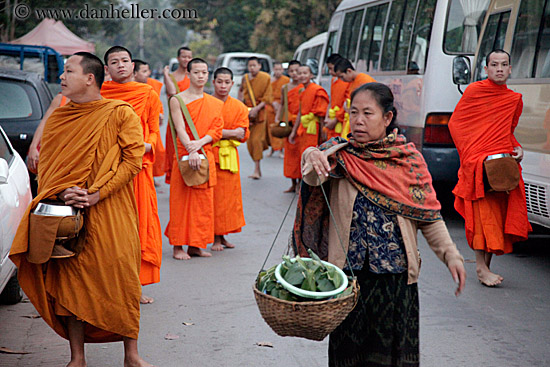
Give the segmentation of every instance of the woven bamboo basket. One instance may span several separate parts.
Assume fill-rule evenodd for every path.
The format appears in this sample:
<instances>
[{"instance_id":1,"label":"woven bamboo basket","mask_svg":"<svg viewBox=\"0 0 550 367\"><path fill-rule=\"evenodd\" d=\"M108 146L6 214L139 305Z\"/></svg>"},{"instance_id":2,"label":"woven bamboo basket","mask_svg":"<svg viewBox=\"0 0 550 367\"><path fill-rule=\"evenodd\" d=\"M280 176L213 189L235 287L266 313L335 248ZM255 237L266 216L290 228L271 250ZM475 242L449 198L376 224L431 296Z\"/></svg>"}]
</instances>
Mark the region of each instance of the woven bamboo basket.
<instances>
[{"instance_id":1,"label":"woven bamboo basket","mask_svg":"<svg viewBox=\"0 0 550 367\"><path fill-rule=\"evenodd\" d=\"M289 336L305 338L310 340L321 341L329 334L340 325L355 306L358 298L359 290L356 280L352 280L351 285L353 289L351 294L345 297L319 301L296 302L286 301L260 292L257 288L257 284L255 282L253 289L256 301L261 314L263 318L276 334L280 336Z\"/></svg>"}]
</instances>

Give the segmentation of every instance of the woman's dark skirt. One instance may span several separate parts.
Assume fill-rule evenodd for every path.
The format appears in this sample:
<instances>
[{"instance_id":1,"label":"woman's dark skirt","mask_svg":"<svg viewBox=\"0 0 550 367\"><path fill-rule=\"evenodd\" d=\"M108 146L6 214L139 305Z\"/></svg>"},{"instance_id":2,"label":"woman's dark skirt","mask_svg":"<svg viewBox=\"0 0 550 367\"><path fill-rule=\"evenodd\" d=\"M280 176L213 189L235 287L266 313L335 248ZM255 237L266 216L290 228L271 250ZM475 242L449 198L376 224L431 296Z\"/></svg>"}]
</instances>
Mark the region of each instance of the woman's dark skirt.
<instances>
[{"instance_id":1,"label":"woman's dark skirt","mask_svg":"<svg viewBox=\"0 0 550 367\"><path fill-rule=\"evenodd\" d=\"M406 367L419 366L419 305L417 284L407 285L407 273L395 274L374 274L365 269L356 273L360 287L360 295L357 305L340 326L330 334L329 345L329 367Z\"/></svg>"}]
</instances>

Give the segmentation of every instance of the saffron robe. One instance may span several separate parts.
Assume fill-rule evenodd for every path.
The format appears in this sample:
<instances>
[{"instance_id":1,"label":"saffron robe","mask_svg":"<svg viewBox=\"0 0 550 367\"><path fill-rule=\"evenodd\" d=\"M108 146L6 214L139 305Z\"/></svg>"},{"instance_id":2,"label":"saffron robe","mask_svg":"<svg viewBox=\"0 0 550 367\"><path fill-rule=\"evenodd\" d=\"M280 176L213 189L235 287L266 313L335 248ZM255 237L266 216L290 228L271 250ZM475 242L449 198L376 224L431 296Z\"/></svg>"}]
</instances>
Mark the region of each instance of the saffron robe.
<instances>
[{"instance_id":1,"label":"saffron robe","mask_svg":"<svg viewBox=\"0 0 550 367\"><path fill-rule=\"evenodd\" d=\"M335 116L337 120L340 127L339 132L335 131L337 129L326 129L327 139L330 139L337 136L341 136L341 130L343 127L345 112L344 105L348 96L349 91L348 88L350 83L344 81L338 78L333 78L332 80L330 94L330 108L333 109L337 107L338 111L335 112Z\"/></svg>"},{"instance_id":2,"label":"saffron robe","mask_svg":"<svg viewBox=\"0 0 550 367\"><path fill-rule=\"evenodd\" d=\"M153 166L153 176L156 177L163 176L165 173L165 149L161 138L159 137L156 147L155 152L155 160ZM147 78L147 84L151 85L159 97L160 99L161 92L162 86L163 88L163 83L157 80L152 78ZM161 102L161 114L165 113Z\"/></svg>"},{"instance_id":3,"label":"saffron robe","mask_svg":"<svg viewBox=\"0 0 550 367\"><path fill-rule=\"evenodd\" d=\"M101 91L102 97L121 100L131 104L140 119L145 143L151 144L152 148L143 158L142 170L134 179L134 191L138 207L139 221L139 231L141 246L141 263L140 278L142 285L160 282L160 269L162 257L162 235L158 211L157 197L153 177L153 166L155 159L155 151L157 143L160 139L159 128L159 117L161 104L159 97L150 85L138 82L118 83L113 81L103 82Z\"/></svg>"},{"instance_id":4,"label":"saffron robe","mask_svg":"<svg viewBox=\"0 0 550 367\"><path fill-rule=\"evenodd\" d=\"M219 147L214 147L213 152L216 163L217 182L214 188L214 234L217 235L240 232L245 223L243 210L241 185L239 172L232 172L229 170L220 168ZM224 103L222 111L224 125L222 129L231 130L238 128L244 128L246 131L245 136L239 143L245 143L249 136L249 132L248 109L243 103L236 99L229 96ZM238 152L236 147L231 147L235 152L238 165Z\"/></svg>"},{"instance_id":5,"label":"saffron robe","mask_svg":"<svg viewBox=\"0 0 550 367\"><path fill-rule=\"evenodd\" d=\"M299 98L301 110L300 116L303 117L311 113L317 118L317 122L311 122L316 124L315 134L308 133L303 124L298 121L300 124L297 131L297 135L299 138L300 151L299 152L300 160L304 150L312 146L316 146L319 144L320 124L320 120L324 118L330 101L327 92L320 86L312 82L311 81L302 93L301 92Z\"/></svg>"},{"instance_id":6,"label":"saffron robe","mask_svg":"<svg viewBox=\"0 0 550 367\"><path fill-rule=\"evenodd\" d=\"M488 79L483 81L476 82L467 87L449 122L449 129L460 157L459 180L453 191L455 198L455 209L464 217L467 241L472 248L498 254L512 252L512 242L526 240L531 227L527 217L524 183L521 177L519 185L507 195L485 191L483 180L483 163L487 156L500 153L513 153L513 148L520 145L513 134L519 120L523 106L521 94L508 89L506 85L498 85ZM503 201L505 205L499 205L497 201Z\"/></svg>"},{"instance_id":7,"label":"saffron robe","mask_svg":"<svg viewBox=\"0 0 550 367\"><path fill-rule=\"evenodd\" d=\"M165 143L166 141L165 158L165 182L170 185L171 178L172 166L174 159L175 152L173 144L173 140L170 128L166 128L166 138ZM190 80L186 74L183 79L177 82L176 89L176 93L179 93L189 88L190 84Z\"/></svg>"},{"instance_id":8,"label":"saffron robe","mask_svg":"<svg viewBox=\"0 0 550 367\"><path fill-rule=\"evenodd\" d=\"M185 183L178 169L178 162L175 158L172 163L172 169L176 174L171 177L170 194L170 219L164 234L169 238L170 245L180 246L187 245L200 248L206 248L207 244L214 242L214 187L217 181L215 159L212 149L212 144L220 140L222 136L223 124L222 110L224 103L215 97L204 93L203 97L188 104L186 104L200 139L206 135L212 136L213 142L203 146L209 162L209 181L201 185L189 187ZM177 143L179 158L189 154L178 137ZM186 122L186 131L191 140L195 140Z\"/></svg>"},{"instance_id":9,"label":"saffron robe","mask_svg":"<svg viewBox=\"0 0 550 367\"><path fill-rule=\"evenodd\" d=\"M291 144L288 140L289 139L285 137L284 144L285 153L284 158L284 176L291 179L301 179L301 157L300 152L299 137L296 137L295 144ZM296 119L300 108L300 103L299 94L304 85L300 84L288 91L288 121L293 124L296 123Z\"/></svg>"},{"instance_id":10,"label":"saffron robe","mask_svg":"<svg viewBox=\"0 0 550 367\"><path fill-rule=\"evenodd\" d=\"M19 226L13 242L10 257L18 268L18 276L20 285L46 323L63 338L68 339L65 319L56 316L56 309L67 310L85 322L85 342L110 342L122 340L122 336L137 339L139 331L140 307L139 301L141 290L139 281L140 251L137 210L132 181L141 169L144 150L143 135L139 119L129 104L120 101L102 99L97 101L79 104L72 102L55 110L47 121L42 139L43 143L39 163L39 178L38 193L27 209ZM29 246L29 215L42 199L53 198L64 190L74 186L88 189L88 193L100 192L100 202L84 210L85 226L78 239L84 248L77 256L59 260L52 260L42 265L27 262L27 253Z\"/></svg>"},{"instance_id":11,"label":"saffron robe","mask_svg":"<svg viewBox=\"0 0 550 367\"><path fill-rule=\"evenodd\" d=\"M274 151L278 151L283 149L284 143L284 139L271 136L271 125L275 123L276 112L272 104L271 104L266 106L267 120L267 124L266 124L268 140L270 145ZM282 86L289 83L290 80L287 76L283 75L279 78L271 83L273 98L272 103L275 102L281 104L282 96Z\"/></svg>"},{"instance_id":12,"label":"saffron robe","mask_svg":"<svg viewBox=\"0 0 550 367\"><path fill-rule=\"evenodd\" d=\"M249 139L247 142L247 147L250 155L254 161L260 161L263 157L263 151L269 147L266 126L266 108L260 110L257 116L256 121L250 124L250 134ZM247 83L244 76L242 81L243 89L243 99L247 107L252 107L263 102L267 105L266 106L272 103L272 94L271 79L270 75L264 72L260 71L254 78L249 80L255 99L255 103L253 103L248 91Z\"/></svg>"}]
</instances>

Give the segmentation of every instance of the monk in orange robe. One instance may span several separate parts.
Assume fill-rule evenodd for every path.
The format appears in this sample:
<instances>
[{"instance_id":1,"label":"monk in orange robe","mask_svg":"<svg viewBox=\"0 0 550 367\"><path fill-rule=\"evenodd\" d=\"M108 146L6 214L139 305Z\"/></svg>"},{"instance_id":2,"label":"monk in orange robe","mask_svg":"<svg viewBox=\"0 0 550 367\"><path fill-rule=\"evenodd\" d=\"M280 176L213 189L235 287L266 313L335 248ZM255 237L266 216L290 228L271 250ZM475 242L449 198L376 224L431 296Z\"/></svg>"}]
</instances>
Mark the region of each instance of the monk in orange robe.
<instances>
[{"instance_id":1,"label":"monk in orange robe","mask_svg":"<svg viewBox=\"0 0 550 367\"><path fill-rule=\"evenodd\" d=\"M289 61L288 71L291 82L282 87L282 96L284 100L286 95L287 106L283 103L280 107L277 114L276 123L280 121L284 121L292 125L294 124L300 108L299 93L303 89L303 85L298 82L298 69L301 64L296 60ZM286 193L295 193L298 186L298 182L301 177L301 158L299 153L300 147L298 143L292 144L288 142L288 137L284 139L284 176L290 179L292 183L290 188L284 191Z\"/></svg>"},{"instance_id":2,"label":"monk in orange robe","mask_svg":"<svg viewBox=\"0 0 550 367\"><path fill-rule=\"evenodd\" d=\"M217 182L214 188L214 229L215 239L211 251L223 251L224 247L231 248L236 247L224 237L230 233L238 233L245 224L245 220L243 211L239 161L237 146L246 141L249 136L248 109L243 103L228 95L233 85L233 74L230 69L223 67L215 71L213 80L215 97L224 102L222 112L224 124L222 134L222 139L214 145L213 151L216 163Z\"/></svg>"},{"instance_id":3,"label":"monk in orange robe","mask_svg":"<svg viewBox=\"0 0 550 367\"><path fill-rule=\"evenodd\" d=\"M343 57L338 54L333 54L328 57L326 62L329 72L332 77L330 93L330 107L325 118L325 131L328 140L334 137L341 136L343 128L345 113L345 108L344 104L349 97L349 83L344 81L337 76L334 70L334 65Z\"/></svg>"},{"instance_id":4,"label":"monk in orange robe","mask_svg":"<svg viewBox=\"0 0 550 367\"><path fill-rule=\"evenodd\" d=\"M155 146L160 139L159 128L159 117L162 105L158 96L151 86L134 81L133 64L130 51L117 45L107 51L104 56L106 68L111 76L113 81L104 82L100 93L104 98L121 100L130 103L140 118L145 145L145 154L143 158L142 169L134 180L134 190L137 203L139 218L139 231L141 246L141 261L140 278L142 286L160 282L160 269L162 257L162 235L158 213L157 199L153 176L153 164L155 160ZM151 303L155 300L142 294L141 303Z\"/></svg>"},{"instance_id":5,"label":"monk in orange robe","mask_svg":"<svg viewBox=\"0 0 550 367\"><path fill-rule=\"evenodd\" d=\"M84 342L125 341L125 365L152 366L140 358L137 349L140 313L139 297L141 292L139 280L140 252L137 209L133 191L132 179L141 169L144 144L139 118L128 103L101 98L100 89L104 75L103 62L93 54L80 52L67 59L61 79L62 94L72 99L70 103L55 110L45 125L40 156L38 193L27 209L14 238L10 258L18 267L19 283L42 318L55 332L70 342L71 352L70 366L85 365ZM49 254L39 254L47 243L40 243L48 233L42 233L31 241L33 228L29 224L29 216L41 200L56 199L84 211L84 230L77 239L81 252L76 256L59 259L49 259Z\"/></svg>"},{"instance_id":6,"label":"monk in orange robe","mask_svg":"<svg viewBox=\"0 0 550 367\"><path fill-rule=\"evenodd\" d=\"M136 59L133 59L134 65L134 81L147 84L151 86L159 97L160 98L161 91L164 83L150 77L151 73L152 73L148 63L144 61ZM165 149L160 136L156 145L154 154L155 156L155 160L153 166L153 177L163 176L165 173ZM159 126L162 125L164 109L161 102L161 112L159 118ZM157 186L156 181L154 186Z\"/></svg>"},{"instance_id":7,"label":"monk in orange robe","mask_svg":"<svg viewBox=\"0 0 550 367\"><path fill-rule=\"evenodd\" d=\"M349 83L348 89L346 90L344 100L350 99L351 93L362 85L368 83L372 82L376 82L376 80L367 74L356 71L351 63L348 59L343 58L338 60L334 66L334 71L338 78L345 82ZM349 123L349 119L344 122L342 133L342 137L346 138L350 131ZM349 109L348 105L345 110Z\"/></svg>"},{"instance_id":8,"label":"monk in orange robe","mask_svg":"<svg viewBox=\"0 0 550 367\"><path fill-rule=\"evenodd\" d=\"M177 98L171 98L169 103L171 115L177 135L177 143L178 159L174 159L172 167L174 174L171 181L170 194L170 220L166 229L165 233L173 247L173 258L180 260L188 260L192 256L208 257L212 254L201 250L214 241L214 187L217 181L215 157L211 145L222 138L223 123L222 110L224 103L215 97L205 94L203 90L208 78L208 65L203 59L194 58L188 64L190 86L187 90L178 94L186 105L197 131L199 139L195 140L189 127L189 123L184 120L181 106ZM191 169L200 169L202 148L205 152L209 163L209 179L206 183L195 186L187 186L179 172L177 161L187 155ZM187 253L182 249L183 245L188 245Z\"/></svg>"},{"instance_id":9,"label":"monk in orange robe","mask_svg":"<svg viewBox=\"0 0 550 367\"><path fill-rule=\"evenodd\" d=\"M491 191L484 184L483 163L487 157L496 154L510 154L519 163L523 156L523 150L513 134L522 112L522 95L507 88L506 81L511 72L510 57L505 51L497 50L488 54L486 70L488 79L470 84L465 91L449 122L449 128L460 157L459 181L453 191L455 198L455 209L464 217L467 241L476 254L476 268L479 281L486 286L495 286L503 282L503 277L490 271L491 258L493 254L499 255L512 252L514 242L526 240L531 227L528 221L524 185L522 178L516 188L508 193Z\"/></svg>"},{"instance_id":10,"label":"monk in orange robe","mask_svg":"<svg viewBox=\"0 0 550 367\"><path fill-rule=\"evenodd\" d=\"M320 86L312 82L313 74L308 65L303 65L298 68L298 79L302 84L304 89L300 94L299 100L300 102L300 110L298 115L292 132L289 137L289 143L295 143L296 136L300 137L298 143L300 147L299 156L301 157L306 148L318 146L320 143L321 126L320 121L324 118L330 101L327 92Z\"/></svg>"},{"instance_id":11,"label":"monk in orange robe","mask_svg":"<svg viewBox=\"0 0 550 367\"><path fill-rule=\"evenodd\" d=\"M279 151L279 157L283 159L283 153L284 139L271 136L271 125L275 123L276 112L281 107L282 87L290 82L290 78L284 75L283 74L284 70L281 62L275 62L273 65L273 73L271 85L272 89L273 97L272 103L266 106L267 120L267 126L266 124L268 138L271 148L269 155L270 157L275 151Z\"/></svg>"},{"instance_id":12,"label":"monk in orange robe","mask_svg":"<svg viewBox=\"0 0 550 367\"><path fill-rule=\"evenodd\" d=\"M249 73L244 75L242 83L239 92L239 99L243 101L249 109L250 135L247 146L250 155L255 164L255 168L254 173L248 178L256 179L260 179L261 175L260 162L263 157L263 151L268 148L268 139L266 127L267 123L266 106L272 103L273 98L272 96L271 77L267 73L260 71L261 65L257 57L250 57L247 62Z\"/></svg>"},{"instance_id":13,"label":"monk in orange robe","mask_svg":"<svg viewBox=\"0 0 550 367\"><path fill-rule=\"evenodd\" d=\"M177 52L178 68L174 73L170 73L169 66L165 66L163 71L164 77L164 81L167 98L186 90L190 84L187 67L188 63L192 58L192 51L187 47L180 47ZM165 166L165 183L170 184L171 179L172 165L175 155L172 136L171 129L167 128L166 133Z\"/></svg>"}]
</instances>

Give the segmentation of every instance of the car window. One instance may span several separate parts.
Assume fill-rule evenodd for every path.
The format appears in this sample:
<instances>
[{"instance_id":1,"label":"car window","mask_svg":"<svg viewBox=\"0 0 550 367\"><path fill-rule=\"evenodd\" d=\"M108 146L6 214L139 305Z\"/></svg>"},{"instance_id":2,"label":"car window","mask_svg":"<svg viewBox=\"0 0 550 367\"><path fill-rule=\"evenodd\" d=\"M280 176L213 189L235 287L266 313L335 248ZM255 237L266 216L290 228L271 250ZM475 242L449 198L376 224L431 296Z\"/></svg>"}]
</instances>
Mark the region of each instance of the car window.
<instances>
[{"instance_id":1,"label":"car window","mask_svg":"<svg viewBox=\"0 0 550 367\"><path fill-rule=\"evenodd\" d=\"M0 131L0 158L1 158L5 159L8 163L8 165L11 161L14 155L12 151L3 134Z\"/></svg>"},{"instance_id":2,"label":"car window","mask_svg":"<svg viewBox=\"0 0 550 367\"><path fill-rule=\"evenodd\" d=\"M241 76L248 72L247 65L248 57L233 57L229 59L227 67L232 70L233 74L237 76ZM264 58L258 58L261 66L261 70L267 73L271 72L268 60Z\"/></svg>"},{"instance_id":3,"label":"car window","mask_svg":"<svg viewBox=\"0 0 550 367\"><path fill-rule=\"evenodd\" d=\"M18 84L5 80L0 80L0 99L2 102L0 105L0 119L30 118L33 114L32 102L23 84Z\"/></svg>"}]
</instances>

